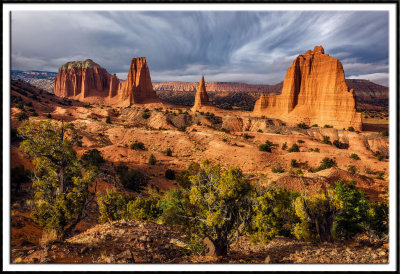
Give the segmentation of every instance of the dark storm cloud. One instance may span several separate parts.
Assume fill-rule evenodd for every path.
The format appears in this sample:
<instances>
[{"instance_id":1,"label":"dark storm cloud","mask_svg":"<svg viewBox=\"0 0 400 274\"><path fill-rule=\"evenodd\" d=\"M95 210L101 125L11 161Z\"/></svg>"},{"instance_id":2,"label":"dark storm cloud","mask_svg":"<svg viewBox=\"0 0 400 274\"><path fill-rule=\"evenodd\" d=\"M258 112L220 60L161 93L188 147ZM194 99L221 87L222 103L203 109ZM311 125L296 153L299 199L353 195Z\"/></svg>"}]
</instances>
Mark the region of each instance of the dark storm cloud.
<instances>
[{"instance_id":1,"label":"dark storm cloud","mask_svg":"<svg viewBox=\"0 0 400 274\"><path fill-rule=\"evenodd\" d=\"M219 11L145 11L141 12L129 11L92 12L64 11L20 11L12 13L12 68L24 70L41 70L56 71L64 62L91 58L112 73L124 76L129 69L130 59L135 56L145 56L148 61L153 80L158 81L172 80L185 81L198 81L202 73L208 81L237 81L252 83L277 83L283 80L286 70L296 56L318 45L323 45L326 52L342 61L347 78L366 78L387 85L388 77L388 13L380 11L334 11L330 12L310 11L275 11L271 12Z\"/></svg>"}]
</instances>

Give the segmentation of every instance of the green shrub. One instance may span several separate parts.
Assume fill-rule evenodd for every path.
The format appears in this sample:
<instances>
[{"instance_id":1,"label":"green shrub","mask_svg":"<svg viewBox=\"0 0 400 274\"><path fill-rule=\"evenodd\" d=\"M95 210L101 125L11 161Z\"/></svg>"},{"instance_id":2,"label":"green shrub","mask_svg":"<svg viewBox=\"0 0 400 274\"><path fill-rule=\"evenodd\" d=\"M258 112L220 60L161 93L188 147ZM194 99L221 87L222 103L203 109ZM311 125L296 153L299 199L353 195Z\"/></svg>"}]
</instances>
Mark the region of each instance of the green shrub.
<instances>
[{"instance_id":1,"label":"green shrub","mask_svg":"<svg viewBox=\"0 0 400 274\"><path fill-rule=\"evenodd\" d=\"M389 136L389 131L387 130L385 130L381 132L381 135L384 136Z\"/></svg>"},{"instance_id":2,"label":"green shrub","mask_svg":"<svg viewBox=\"0 0 400 274\"><path fill-rule=\"evenodd\" d=\"M281 148L282 150L286 150L288 146L287 147L287 142L283 143Z\"/></svg>"},{"instance_id":3,"label":"green shrub","mask_svg":"<svg viewBox=\"0 0 400 274\"><path fill-rule=\"evenodd\" d=\"M198 173L194 176L190 176L191 186L186 195L181 191L179 201L171 202L170 206L164 210L163 219L173 223L169 225L175 224L192 230L194 234L202 238L207 237L213 242L217 256L226 256L230 245L234 238L236 232L240 233L240 230L248 224L251 211L250 201L248 197L251 187L239 169L235 168L231 168L224 170L218 165L213 166L205 162Z\"/></svg>"},{"instance_id":4,"label":"green shrub","mask_svg":"<svg viewBox=\"0 0 400 274\"><path fill-rule=\"evenodd\" d=\"M260 129L258 129L257 132L262 133L264 132Z\"/></svg>"},{"instance_id":5,"label":"green shrub","mask_svg":"<svg viewBox=\"0 0 400 274\"><path fill-rule=\"evenodd\" d=\"M380 161L382 161L387 158L389 158L382 153L383 152L377 151L375 153L374 151L374 156Z\"/></svg>"},{"instance_id":6,"label":"green shrub","mask_svg":"<svg viewBox=\"0 0 400 274\"><path fill-rule=\"evenodd\" d=\"M348 131L353 132L355 131L354 127L350 126L349 128L348 126Z\"/></svg>"},{"instance_id":7,"label":"green shrub","mask_svg":"<svg viewBox=\"0 0 400 274\"><path fill-rule=\"evenodd\" d=\"M81 159L86 166L93 166L98 167L105 162L104 158L102 156L100 151L96 149L86 151L82 156Z\"/></svg>"},{"instance_id":8,"label":"green shrub","mask_svg":"<svg viewBox=\"0 0 400 274\"><path fill-rule=\"evenodd\" d=\"M277 235L281 235L289 237L291 233L291 228L294 223L298 221L298 219L295 214L292 204L294 200L299 194L291 192L282 187L276 186L275 184L271 184L265 189L261 187L257 187L253 193L255 197L252 209L252 216L250 224L250 229L251 241L254 242L261 241L266 244Z\"/></svg>"},{"instance_id":9,"label":"green shrub","mask_svg":"<svg viewBox=\"0 0 400 274\"><path fill-rule=\"evenodd\" d=\"M325 124L327 125L324 125L324 128L333 128L333 126L329 125Z\"/></svg>"},{"instance_id":10,"label":"green shrub","mask_svg":"<svg viewBox=\"0 0 400 274\"><path fill-rule=\"evenodd\" d=\"M318 124L313 124L312 127L318 127Z\"/></svg>"},{"instance_id":11,"label":"green shrub","mask_svg":"<svg viewBox=\"0 0 400 274\"><path fill-rule=\"evenodd\" d=\"M196 255L194 256L204 255L205 249L204 244L203 246L202 240L201 238L195 235L193 236L191 236L186 244L186 249L190 252L188 252L189 254L187 255Z\"/></svg>"},{"instance_id":12,"label":"green shrub","mask_svg":"<svg viewBox=\"0 0 400 274\"><path fill-rule=\"evenodd\" d=\"M250 137L250 135L246 133L245 132L242 136L246 139L249 139Z\"/></svg>"},{"instance_id":13,"label":"green shrub","mask_svg":"<svg viewBox=\"0 0 400 274\"><path fill-rule=\"evenodd\" d=\"M230 130L229 130L225 128L221 128L221 132L222 131L226 133L230 133ZM198 123L200 123L199 121Z\"/></svg>"},{"instance_id":14,"label":"green shrub","mask_svg":"<svg viewBox=\"0 0 400 274\"><path fill-rule=\"evenodd\" d=\"M357 154L353 153L350 155L350 159L351 158L355 160L360 160L360 158Z\"/></svg>"},{"instance_id":15,"label":"green shrub","mask_svg":"<svg viewBox=\"0 0 400 274\"><path fill-rule=\"evenodd\" d=\"M281 165L281 164L278 163L278 164L273 167L272 170L273 173L283 173L285 171Z\"/></svg>"},{"instance_id":16,"label":"green shrub","mask_svg":"<svg viewBox=\"0 0 400 274\"><path fill-rule=\"evenodd\" d=\"M182 170L177 174L176 179L177 183L183 188L186 189L190 188L191 184L189 177L198 173L200 169L200 165L197 163L192 162L186 170Z\"/></svg>"},{"instance_id":17,"label":"green shrub","mask_svg":"<svg viewBox=\"0 0 400 274\"><path fill-rule=\"evenodd\" d=\"M356 167L354 165L350 165L348 168L348 172L355 174L357 171Z\"/></svg>"},{"instance_id":18,"label":"green shrub","mask_svg":"<svg viewBox=\"0 0 400 274\"><path fill-rule=\"evenodd\" d=\"M334 188L336 197L341 203L341 207L340 214L335 218L335 222L333 227L333 231L336 237L342 239L350 239L358 233L363 232L363 227L365 227L368 217L369 200L367 195L362 191L357 189L354 181L350 181L347 185L344 181L341 180L336 182L335 188Z\"/></svg>"},{"instance_id":19,"label":"green shrub","mask_svg":"<svg viewBox=\"0 0 400 274\"><path fill-rule=\"evenodd\" d=\"M166 155L166 156L170 156L171 157L172 156L172 152L171 148L167 148L166 153L165 151Z\"/></svg>"},{"instance_id":20,"label":"green shrub","mask_svg":"<svg viewBox=\"0 0 400 274\"><path fill-rule=\"evenodd\" d=\"M291 148L288 149L288 152L300 152L299 147L297 144L293 144Z\"/></svg>"},{"instance_id":21,"label":"green shrub","mask_svg":"<svg viewBox=\"0 0 400 274\"><path fill-rule=\"evenodd\" d=\"M332 141L331 143L330 138L329 136L323 136L323 141L321 141L325 144L327 144L332 145Z\"/></svg>"},{"instance_id":22,"label":"green shrub","mask_svg":"<svg viewBox=\"0 0 400 274\"><path fill-rule=\"evenodd\" d=\"M145 150L145 148L144 143L140 142L135 142L131 144L130 147L131 149L136 150Z\"/></svg>"},{"instance_id":23,"label":"green shrub","mask_svg":"<svg viewBox=\"0 0 400 274\"><path fill-rule=\"evenodd\" d=\"M343 148L344 144L338 140L334 140L333 143L333 145L340 149Z\"/></svg>"},{"instance_id":24,"label":"green shrub","mask_svg":"<svg viewBox=\"0 0 400 274\"><path fill-rule=\"evenodd\" d=\"M121 193L114 191L108 191L104 194L97 193L97 202L100 214L99 218L99 222L102 223L109 222L122 219L125 215L126 202L126 198Z\"/></svg>"},{"instance_id":25,"label":"green shrub","mask_svg":"<svg viewBox=\"0 0 400 274\"><path fill-rule=\"evenodd\" d=\"M331 191L323 193L311 194L304 193L294 201L294 207L296 214L300 219L300 222L296 224L293 232L297 239L301 239L314 240L318 239L322 242L328 241L332 242L334 238L332 232L333 222L340 209L340 204Z\"/></svg>"},{"instance_id":26,"label":"green shrub","mask_svg":"<svg viewBox=\"0 0 400 274\"><path fill-rule=\"evenodd\" d=\"M380 173L379 171L376 177L377 179L384 180L384 176L383 178L384 174L384 172L381 171Z\"/></svg>"},{"instance_id":27,"label":"green shrub","mask_svg":"<svg viewBox=\"0 0 400 274\"><path fill-rule=\"evenodd\" d=\"M165 173L165 177L169 180L174 180L175 178L175 171L171 169L167 169Z\"/></svg>"},{"instance_id":28,"label":"green shrub","mask_svg":"<svg viewBox=\"0 0 400 274\"><path fill-rule=\"evenodd\" d=\"M319 153L320 151L320 149L319 148L315 148L314 151L315 152Z\"/></svg>"},{"instance_id":29,"label":"green shrub","mask_svg":"<svg viewBox=\"0 0 400 274\"><path fill-rule=\"evenodd\" d=\"M152 153L149 158L148 164L151 165L155 165L156 163L156 159L154 155Z\"/></svg>"},{"instance_id":30,"label":"green shrub","mask_svg":"<svg viewBox=\"0 0 400 274\"><path fill-rule=\"evenodd\" d=\"M155 196L153 196L148 199L145 199L141 197L129 201L126 206L126 211L125 215L126 219L131 220L156 220L162 215L162 211L159 207L159 199Z\"/></svg>"},{"instance_id":31,"label":"green shrub","mask_svg":"<svg viewBox=\"0 0 400 274\"><path fill-rule=\"evenodd\" d=\"M229 141L225 138L221 140L224 142L226 142Z\"/></svg>"},{"instance_id":32,"label":"green shrub","mask_svg":"<svg viewBox=\"0 0 400 274\"><path fill-rule=\"evenodd\" d=\"M302 140L297 140L298 143L306 143Z\"/></svg>"},{"instance_id":33,"label":"green shrub","mask_svg":"<svg viewBox=\"0 0 400 274\"><path fill-rule=\"evenodd\" d=\"M106 117L106 122L107 124L111 124L111 117L109 116Z\"/></svg>"},{"instance_id":34,"label":"green shrub","mask_svg":"<svg viewBox=\"0 0 400 274\"><path fill-rule=\"evenodd\" d=\"M147 119L150 117L150 113L146 112L145 111L142 115L142 118Z\"/></svg>"},{"instance_id":35,"label":"green shrub","mask_svg":"<svg viewBox=\"0 0 400 274\"><path fill-rule=\"evenodd\" d=\"M297 128L298 127L302 129L309 129L310 127L306 124L304 122L302 123L297 124Z\"/></svg>"},{"instance_id":36,"label":"green shrub","mask_svg":"<svg viewBox=\"0 0 400 274\"><path fill-rule=\"evenodd\" d=\"M291 159L291 167L296 168L300 165L299 164L296 160L297 159Z\"/></svg>"},{"instance_id":37,"label":"green shrub","mask_svg":"<svg viewBox=\"0 0 400 274\"><path fill-rule=\"evenodd\" d=\"M118 175L118 177L121 183L124 187L133 191L138 192L142 191L147 186L148 182L148 180L144 174L139 171L135 170L130 170L127 166L123 165L120 165L116 167L116 171Z\"/></svg>"},{"instance_id":38,"label":"green shrub","mask_svg":"<svg viewBox=\"0 0 400 274\"><path fill-rule=\"evenodd\" d=\"M337 166L337 164L334 160L327 157L325 157L321 162L320 166L315 170L318 171L330 168L336 166Z\"/></svg>"},{"instance_id":39,"label":"green shrub","mask_svg":"<svg viewBox=\"0 0 400 274\"><path fill-rule=\"evenodd\" d=\"M17 115L17 118L19 121L23 121L29 119L29 117L27 113L23 111L21 113L20 111Z\"/></svg>"},{"instance_id":40,"label":"green shrub","mask_svg":"<svg viewBox=\"0 0 400 274\"><path fill-rule=\"evenodd\" d=\"M274 145L273 143L268 140L264 143L266 144L262 144L259 146L259 150L262 151L268 152L272 152L272 148Z\"/></svg>"}]
</instances>

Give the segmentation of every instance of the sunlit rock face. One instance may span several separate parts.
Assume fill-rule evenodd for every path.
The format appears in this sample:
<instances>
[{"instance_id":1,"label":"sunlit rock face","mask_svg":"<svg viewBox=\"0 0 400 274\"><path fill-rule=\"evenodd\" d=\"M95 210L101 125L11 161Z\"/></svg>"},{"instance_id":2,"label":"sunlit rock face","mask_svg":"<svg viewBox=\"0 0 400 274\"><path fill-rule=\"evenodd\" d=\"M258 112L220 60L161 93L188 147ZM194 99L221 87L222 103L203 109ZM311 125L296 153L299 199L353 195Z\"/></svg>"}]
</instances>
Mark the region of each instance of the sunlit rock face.
<instances>
[{"instance_id":1,"label":"sunlit rock face","mask_svg":"<svg viewBox=\"0 0 400 274\"><path fill-rule=\"evenodd\" d=\"M361 120L361 114L356 112L353 90L348 90L342 65L340 61L324 53L323 46L316 46L313 50L309 50L304 54L297 57L287 71L283 85L281 94L277 95L262 95L256 103L254 109L254 114L277 118L289 123L293 123L304 122L309 124L332 125L338 128L345 128L352 126L356 129L361 130L362 125Z\"/></svg>"}]
</instances>

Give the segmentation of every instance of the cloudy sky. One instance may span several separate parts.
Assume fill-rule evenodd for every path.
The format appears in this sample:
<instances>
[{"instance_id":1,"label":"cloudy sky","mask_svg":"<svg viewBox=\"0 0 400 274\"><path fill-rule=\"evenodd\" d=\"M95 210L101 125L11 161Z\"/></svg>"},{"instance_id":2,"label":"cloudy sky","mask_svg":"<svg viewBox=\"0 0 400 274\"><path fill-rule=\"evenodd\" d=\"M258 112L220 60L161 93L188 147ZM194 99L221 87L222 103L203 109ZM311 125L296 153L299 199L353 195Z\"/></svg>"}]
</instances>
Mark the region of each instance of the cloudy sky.
<instances>
[{"instance_id":1,"label":"cloudy sky","mask_svg":"<svg viewBox=\"0 0 400 274\"><path fill-rule=\"evenodd\" d=\"M91 59L124 80L129 69L131 57L146 56L153 81L198 81L203 73L207 81L224 81L266 84L276 84L283 80L287 69L297 55L304 53L316 45L322 45L328 54L339 59L344 65L346 78L368 79L383 85L388 85L388 11L266 11L262 12L248 11L98 11L14 11L11 17L11 52L12 70L32 70L57 71L62 64L71 61Z\"/></svg>"}]
</instances>

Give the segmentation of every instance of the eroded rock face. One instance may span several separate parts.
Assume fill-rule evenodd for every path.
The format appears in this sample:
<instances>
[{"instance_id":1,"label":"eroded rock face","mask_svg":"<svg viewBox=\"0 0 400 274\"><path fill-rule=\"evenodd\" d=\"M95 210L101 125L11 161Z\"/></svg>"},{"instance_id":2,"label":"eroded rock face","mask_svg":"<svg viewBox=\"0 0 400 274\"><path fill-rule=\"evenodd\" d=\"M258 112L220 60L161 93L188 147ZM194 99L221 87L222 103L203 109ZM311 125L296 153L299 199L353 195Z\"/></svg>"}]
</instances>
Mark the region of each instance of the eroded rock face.
<instances>
[{"instance_id":1,"label":"eroded rock face","mask_svg":"<svg viewBox=\"0 0 400 274\"><path fill-rule=\"evenodd\" d=\"M97 96L104 97L108 96L112 76L103 68L88 58L86 61L75 61L66 63L60 67L54 85L54 94L60 97L64 97L80 99L86 98L92 96Z\"/></svg>"},{"instance_id":2,"label":"eroded rock face","mask_svg":"<svg viewBox=\"0 0 400 274\"><path fill-rule=\"evenodd\" d=\"M151 81L150 73L147 65L145 57L140 57L138 58L132 58L131 65L126 80L122 83L120 92L119 90L121 100L130 104L142 103L153 102L159 101L159 100L153 88Z\"/></svg>"},{"instance_id":3,"label":"eroded rock face","mask_svg":"<svg viewBox=\"0 0 400 274\"><path fill-rule=\"evenodd\" d=\"M321 125L328 124L340 128L352 126L357 130L361 130L361 114L356 112L353 90L349 91L345 80L343 68L341 62L325 53L322 46L316 46L313 51L309 50L304 54L297 57L287 71L282 90L281 95L262 95L255 105L254 109L254 113L258 115L266 115L267 117L278 118L289 123L295 123L304 122L310 124L316 123Z\"/></svg>"},{"instance_id":4,"label":"eroded rock face","mask_svg":"<svg viewBox=\"0 0 400 274\"><path fill-rule=\"evenodd\" d=\"M199 109L205 106L209 106L211 105L206 91L204 77L203 75L200 82L195 97L195 102L193 108L194 110Z\"/></svg>"},{"instance_id":5,"label":"eroded rock face","mask_svg":"<svg viewBox=\"0 0 400 274\"><path fill-rule=\"evenodd\" d=\"M106 103L114 105L129 105L156 102L160 102L153 89L151 81L150 74L145 57L132 58L130 69L126 81L121 82L115 74L111 75L103 68L91 60L68 62L60 67L54 86L54 94L60 97L65 97L87 102L100 103Z\"/></svg>"}]
</instances>

